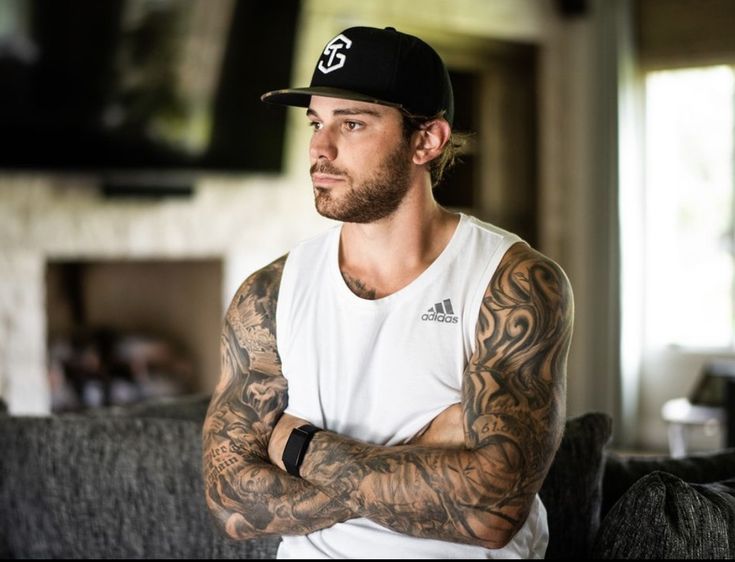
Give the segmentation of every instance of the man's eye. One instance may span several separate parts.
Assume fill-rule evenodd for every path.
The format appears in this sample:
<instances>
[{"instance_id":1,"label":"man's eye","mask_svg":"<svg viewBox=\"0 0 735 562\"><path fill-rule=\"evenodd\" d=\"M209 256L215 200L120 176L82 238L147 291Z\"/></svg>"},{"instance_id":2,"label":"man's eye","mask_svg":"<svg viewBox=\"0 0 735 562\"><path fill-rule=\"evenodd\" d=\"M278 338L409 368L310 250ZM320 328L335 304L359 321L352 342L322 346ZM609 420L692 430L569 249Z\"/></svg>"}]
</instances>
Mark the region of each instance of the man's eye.
<instances>
[{"instance_id":1,"label":"man's eye","mask_svg":"<svg viewBox=\"0 0 735 562\"><path fill-rule=\"evenodd\" d=\"M320 122L314 121L310 121L309 123L309 127L310 127L315 131L320 130L322 126Z\"/></svg>"},{"instance_id":2,"label":"man's eye","mask_svg":"<svg viewBox=\"0 0 735 562\"><path fill-rule=\"evenodd\" d=\"M360 129L362 126L362 124L358 122L352 121L345 121L345 126L348 130L352 131Z\"/></svg>"}]
</instances>

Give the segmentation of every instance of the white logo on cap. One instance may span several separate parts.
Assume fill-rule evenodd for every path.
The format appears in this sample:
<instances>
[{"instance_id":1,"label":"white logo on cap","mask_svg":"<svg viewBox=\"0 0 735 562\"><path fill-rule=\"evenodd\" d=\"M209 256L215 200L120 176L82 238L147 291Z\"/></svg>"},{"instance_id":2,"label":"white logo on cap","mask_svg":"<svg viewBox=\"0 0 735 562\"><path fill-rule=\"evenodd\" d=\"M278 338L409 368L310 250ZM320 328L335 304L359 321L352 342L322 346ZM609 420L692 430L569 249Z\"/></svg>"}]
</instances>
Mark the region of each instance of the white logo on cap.
<instances>
[{"instance_id":1,"label":"white logo on cap","mask_svg":"<svg viewBox=\"0 0 735 562\"><path fill-rule=\"evenodd\" d=\"M347 49L351 47L352 41L343 35L341 34L330 41L325 48L323 54L329 57L325 66L324 61L320 60L318 68L322 73L326 74L343 67L346 59L346 55L339 52L342 48Z\"/></svg>"}]
</instances>

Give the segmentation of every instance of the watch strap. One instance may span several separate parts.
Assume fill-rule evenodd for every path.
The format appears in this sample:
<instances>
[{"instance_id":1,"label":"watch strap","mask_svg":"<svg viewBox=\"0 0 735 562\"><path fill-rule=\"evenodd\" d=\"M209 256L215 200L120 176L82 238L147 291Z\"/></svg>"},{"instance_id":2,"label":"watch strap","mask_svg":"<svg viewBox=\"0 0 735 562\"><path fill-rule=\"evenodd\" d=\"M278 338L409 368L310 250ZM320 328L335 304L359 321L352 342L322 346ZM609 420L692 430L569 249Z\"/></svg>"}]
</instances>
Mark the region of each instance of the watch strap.
<instances>
[{"instance_id":1,"label":"watch strap","mask_svg":"<svg viewBox=\"0 0 735 562\"><path fill-rule=\"evenodd\" d=\"M288 439L282 455L282 460L288 473L296 477L300 477L300 468L303 461L309 444L314 434L322 429L310 424L307 424L293 429Z\"/></svg>"}]
</instances>

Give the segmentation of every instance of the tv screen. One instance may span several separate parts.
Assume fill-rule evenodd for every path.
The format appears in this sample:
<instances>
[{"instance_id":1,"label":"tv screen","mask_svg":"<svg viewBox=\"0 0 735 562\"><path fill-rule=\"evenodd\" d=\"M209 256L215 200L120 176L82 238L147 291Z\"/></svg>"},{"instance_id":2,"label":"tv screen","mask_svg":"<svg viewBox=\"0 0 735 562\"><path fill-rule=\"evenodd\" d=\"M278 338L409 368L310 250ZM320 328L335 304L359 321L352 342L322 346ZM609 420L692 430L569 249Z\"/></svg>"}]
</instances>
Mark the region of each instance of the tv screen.
<instances>
[{"instance_id":1,"label":"tv screen","mask_svg":"<svg viewBox=\"0 0 735 562\"><path fill-rule=\"evenodd\" d=\"M173 170L229 172L275 172L281 169L286 119L285 110L259 102L261 93L290 84L295 32L300 6L297 0L266 2L251 0L1 0L0 5L0 170L97 171Z\"/></svg>"}]
</instances>

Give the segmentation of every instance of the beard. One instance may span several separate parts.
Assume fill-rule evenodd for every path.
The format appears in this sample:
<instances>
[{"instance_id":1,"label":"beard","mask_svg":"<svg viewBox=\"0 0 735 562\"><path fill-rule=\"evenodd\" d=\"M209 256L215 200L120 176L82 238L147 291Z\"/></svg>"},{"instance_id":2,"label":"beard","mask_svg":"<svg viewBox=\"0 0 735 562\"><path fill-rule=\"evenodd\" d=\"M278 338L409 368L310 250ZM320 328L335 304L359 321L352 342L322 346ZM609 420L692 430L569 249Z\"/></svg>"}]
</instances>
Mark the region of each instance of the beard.
<instances>
[{"instance_id":1,"label":"beard","mask_svg":"<svg viewBox=\"0 0 735 562\"><path fill-rule=\"evenodd\" d=\"M344 177L347 191L340 197L334 195L335 188L326 189L314 186L316 210L323 216L343 222L362 223L371 223L387 217L394 213L404 199L410 187L411 160L409 156L410 150L409 143L403 142L384 159L371 176L361 183L356 184L354 179L349 174L327 162L317 163L311 166L310 172L337 175Z\"/></svg>"}]
</instances>

